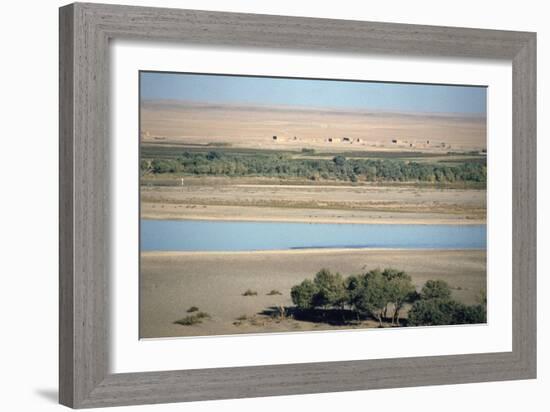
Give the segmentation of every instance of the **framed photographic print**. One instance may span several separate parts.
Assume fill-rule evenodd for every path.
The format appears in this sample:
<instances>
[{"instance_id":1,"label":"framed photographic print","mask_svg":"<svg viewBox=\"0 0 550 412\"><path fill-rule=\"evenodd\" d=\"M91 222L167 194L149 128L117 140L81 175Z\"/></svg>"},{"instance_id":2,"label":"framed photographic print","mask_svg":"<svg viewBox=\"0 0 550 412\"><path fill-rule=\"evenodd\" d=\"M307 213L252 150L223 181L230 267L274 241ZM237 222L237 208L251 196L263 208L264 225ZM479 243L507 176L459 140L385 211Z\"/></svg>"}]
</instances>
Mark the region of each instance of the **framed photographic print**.
<instances>
[{"instance_id":1,"label":"framed photographic print","mask_svg":"<svg viewBox=\"0 0 550 412\"><path fill-rule=\"evenodd\" d=\"M77 408L534 378L536 374L535 224L536 36L531 33L76 3L60 10L60 402Z\"/></svg>"}]
</instances>

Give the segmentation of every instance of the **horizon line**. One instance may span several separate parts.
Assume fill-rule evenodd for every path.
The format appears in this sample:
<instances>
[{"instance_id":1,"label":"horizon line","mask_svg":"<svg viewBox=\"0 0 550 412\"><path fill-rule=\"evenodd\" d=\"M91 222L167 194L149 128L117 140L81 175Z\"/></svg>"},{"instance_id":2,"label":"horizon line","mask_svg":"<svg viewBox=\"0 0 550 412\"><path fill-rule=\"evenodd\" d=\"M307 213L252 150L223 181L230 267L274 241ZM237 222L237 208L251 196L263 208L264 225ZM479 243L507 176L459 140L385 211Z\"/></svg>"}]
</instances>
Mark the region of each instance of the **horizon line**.
<instances>
[{"instance_id":1,"label":"horizon line","mask_svg":"<svg viewBox=\"0 0 550 412\"><path fill-rule=\"evenodd\" d=\"M263 109L269 109L282 111L293 109L298 109L304 111L321 111L346 114L347 113L382 114L389 114L411 116L424 116L487 119L487 113L469 112L422 111L410 111L404 110L398 111L365 107L349 108L344 108L340 106L315 106L295 104L290 105L280 104L246 103L236 102L224 102L176 99L169 99L147 98L140 96L139 101L141 109L142 104L162 104L176 106L194 105L198 107L202 106L206 108L222 108L226 107L254 109L258 110Z\"/></svg>"}]
</instances>

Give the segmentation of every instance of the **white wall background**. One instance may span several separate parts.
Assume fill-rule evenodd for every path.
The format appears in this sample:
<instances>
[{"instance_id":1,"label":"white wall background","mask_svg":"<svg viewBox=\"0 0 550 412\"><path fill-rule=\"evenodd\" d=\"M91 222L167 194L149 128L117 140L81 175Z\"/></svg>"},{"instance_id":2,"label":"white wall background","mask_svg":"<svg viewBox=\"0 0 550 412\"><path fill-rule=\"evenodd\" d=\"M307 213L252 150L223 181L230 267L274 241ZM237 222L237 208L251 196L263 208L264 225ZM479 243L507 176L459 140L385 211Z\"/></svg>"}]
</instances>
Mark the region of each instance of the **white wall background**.
<instances>
[{"instance_id":1,"label":"white wall background","mask_svg":"<svg viewBox=\"0 0 550 412\"><path fill-rule=\"evenodd\" d=\"M57 254L58 142L57 131L58 107L57 84L58 57L57 10L64 2L53 0L44 1L3 2L1 31L2 55L0 70L1 141L0 148L0 263L0 332L0 382L3 389L0 403L2 410L42 411L63 409L57 403ZM429 411L495 410L500 412L523 410L544 410L549 403L546 393L550 388L548 348L550 335L549 316L550 306L545 299L550 282L545 278L550 272L549 238L550 222L543 212L550 207L550 188L544 181L550 177L550 164L543 155L550 151L550 142L544 138L550 129L549 105L544 96L550 94L550 28L544 2L532 0L510 1L503 0L446 2L431 0L373 2L342 0L331 2L284 0L271 1L223 0L137 1L125 0L126 4L378 21L533 31L538 32L538 177L538 233L539 249L538 268L539 376L538 380L310 395L134 407L116 410L179 411L209 411L238 409L242 411L318 410L327 411L351 409Z\"/></svg>"}]
</instances>

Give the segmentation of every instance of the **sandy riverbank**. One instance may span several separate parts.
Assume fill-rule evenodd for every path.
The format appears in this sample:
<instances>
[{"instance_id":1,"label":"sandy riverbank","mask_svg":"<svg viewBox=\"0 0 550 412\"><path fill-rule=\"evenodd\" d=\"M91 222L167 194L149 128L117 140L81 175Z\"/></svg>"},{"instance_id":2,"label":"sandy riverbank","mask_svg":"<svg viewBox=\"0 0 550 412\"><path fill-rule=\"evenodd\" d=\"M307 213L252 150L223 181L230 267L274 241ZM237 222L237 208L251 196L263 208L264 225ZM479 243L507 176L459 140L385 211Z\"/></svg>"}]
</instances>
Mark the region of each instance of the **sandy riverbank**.
<instances>
[{"instance_id":1,"label":"sandy riverbank","mask_svg":"<svg viewBox=\"0 0 550 412\"><path fill-rule=\"evenodd\" d=\"M184 187L141 186L141 217L145 219L183 219L249 221L275 221L321 223L369 223L392 224L484 224L486 220L486 191L471 189L444 189L432 187L359 185L360 186L326 185L269 185L228 183L220 184L216 181L206 181L202 183L196 179L186 179Z\"/></svg>"},{"instance_id":2,"label":"sandy riverbank","mask_svg":"<svg viewBox=\"0 0 550 412\"><path fill-rule=\"evenodd\" d=\"M141 271L140 294L141 304L140 325L142 337L190 336L331 329L336 327L323 324L289 320L278 323L259 313L274 306L291 306L290 288L305 278L311 278L322 266L346 274L359 273L373 268L395 267L408 272L419 290L428 279L443 279L452 286L454 298L467 304L474 304L481 290L486 287L486 252L479 250L420 250L340 249L336 250L317 250L246 252L144 252L141 256ZM187 315L186 310L192 306L197 306L200 310L210 314L211 318L198 325L184 326L173 323ZM258 292L257 296L241 296L248 289ZM266 295L276 289L281 295ZM241 317L247 317L245 321L237 321Z\"/></svg>"}]
</instances>

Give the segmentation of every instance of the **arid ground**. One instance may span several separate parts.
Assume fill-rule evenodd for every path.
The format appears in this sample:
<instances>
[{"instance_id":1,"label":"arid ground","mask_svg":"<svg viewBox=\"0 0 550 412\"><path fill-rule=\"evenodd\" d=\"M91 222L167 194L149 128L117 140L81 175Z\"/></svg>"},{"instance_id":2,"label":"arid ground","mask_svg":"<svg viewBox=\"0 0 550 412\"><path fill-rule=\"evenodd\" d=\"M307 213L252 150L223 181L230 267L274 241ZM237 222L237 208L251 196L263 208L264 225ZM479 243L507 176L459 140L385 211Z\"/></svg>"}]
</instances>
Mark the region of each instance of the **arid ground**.
<instances>
[{"instance_id":1,"label":"arid ground","mask_svg":"<svg viewBox=\"0 0 550 412\"><path fill-rule=\"evenodd\" d=\"M305 145L319 151L336 149L353 151L370 150L418 150L436 152L481 150L485 148L486 124L485 117L452 114L388 113L373 111L349 111L320 108L224 105L177 101L144 101L141 108L141 134L144 142L170 142L185 144L225 143L233 146L261 149L299 149Z\"/></svg>"},{"instance_id":2,"label":"arid ground","mask_svg":"<svg viewBox=\"0 0 550 412\"><path fill-rule=\"evenodd\" d=\"M321 223L440 224L482 224L486 222L486 190L459 188L439 188L431 186L408 185L348 184L284 184L264 179L249 180L243 179L185 177L183 186L143 185L141 191L141 217L145 219L181 219L300 222Z\"/></svg>"},{"instance_id":3,"label":"arid ground","mask_svg":"<svg viewBox=\"0 0 550 412\"><path fill-rule=\"evenodd\" d=\"M291 307L290 288L306 278L311 278L322 267L347 275L360 273L375 268L395 267L404 270L411 276L418 291L428 279L444 279L452 287L452 297L466 304L475 304L486 285L486 252L481 250L316 250L249 252L142 252L141 265L141 298L140 335L145 338L180 336L318 330L358 327L377 327L376 321L367 321L353 326L302 321L294 319L273 319L269 313L270 309L282 306ZM211 317L196 325L179 325L174 322L188 315L187 310L194 305ZM249 289L258 295L242 296ZM273 290L281 293L269 295Z\"/></svg>"}]
</instances>

